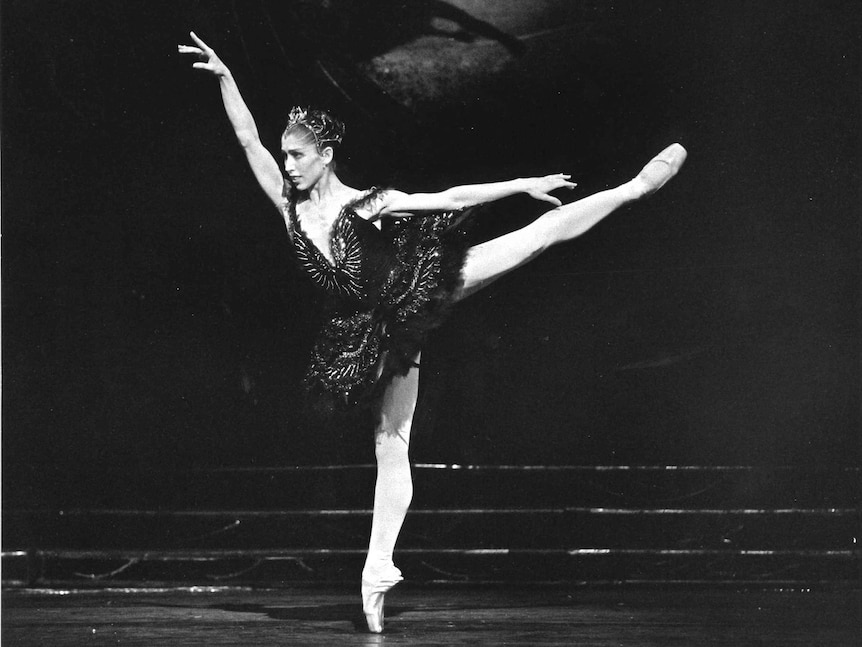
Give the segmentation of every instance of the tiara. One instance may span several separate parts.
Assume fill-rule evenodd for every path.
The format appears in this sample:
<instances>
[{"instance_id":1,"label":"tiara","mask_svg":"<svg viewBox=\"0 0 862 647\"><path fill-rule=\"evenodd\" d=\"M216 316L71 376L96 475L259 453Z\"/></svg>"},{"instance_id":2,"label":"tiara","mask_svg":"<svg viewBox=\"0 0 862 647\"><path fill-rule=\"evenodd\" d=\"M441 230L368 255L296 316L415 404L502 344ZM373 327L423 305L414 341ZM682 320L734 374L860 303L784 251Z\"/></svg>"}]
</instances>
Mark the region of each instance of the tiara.
<instances>
[{"instance_id":1,"label":"tiara","mask_svg":"<svg viewBox=\"0 0 862 647\"><path fill-rule=\"evenodd\" d=\"M313 133L318 148L325 143L341 144L345 129L344 125L325 111L319 110L304 109L298 106L294 106L289 113L285 132L296 126L303 126Z\"/></svg>"}]
</instances>

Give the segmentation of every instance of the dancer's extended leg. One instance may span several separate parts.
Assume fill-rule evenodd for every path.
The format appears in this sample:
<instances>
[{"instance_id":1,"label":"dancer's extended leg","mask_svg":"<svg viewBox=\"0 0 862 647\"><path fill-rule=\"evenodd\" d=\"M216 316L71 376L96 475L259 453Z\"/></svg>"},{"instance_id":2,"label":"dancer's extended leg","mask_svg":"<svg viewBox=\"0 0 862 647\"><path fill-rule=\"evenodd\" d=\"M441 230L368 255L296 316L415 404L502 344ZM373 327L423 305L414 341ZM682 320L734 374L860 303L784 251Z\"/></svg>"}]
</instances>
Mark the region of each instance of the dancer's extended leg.
<instances>
[{"instance_id":1,"label":"dancer's extended leg","mask_svg":"<svg viewBox=\"0 0 862 647\"><path fill-rule=\"evenodd\" d=\"M462 298L471 294L512 270L532 260L552 245L570 240L579 236L619 208L628 203L654 193L673 177L682 165L687 154L684 148L678 144L673 144L649 162L635 178L613 189L607 190L557 208L544 214L532 223L518 230L470 248L462 273L464 282L458 298Z\"/></svg>"},{"instance_id":2,"label":"dancer's extended leg","mask_svg":"<svg viewBox=\"0 0 862 647\"><path fill-rule=\"evenodd\" d=\"M371 534L368 552L362 575L362 604L369 630L375 633L382 632L384 616L384 594L402 579L400 571L393 564L393 553L396 542L412 498L413 489L411 471L408 453L411 427L418 394L419 368L414 366L406 376L396 377L387 388L382 399L380 421L375 432L375 449L377 465L377 478L375 490Z\"/></svg>"}]
</instances>

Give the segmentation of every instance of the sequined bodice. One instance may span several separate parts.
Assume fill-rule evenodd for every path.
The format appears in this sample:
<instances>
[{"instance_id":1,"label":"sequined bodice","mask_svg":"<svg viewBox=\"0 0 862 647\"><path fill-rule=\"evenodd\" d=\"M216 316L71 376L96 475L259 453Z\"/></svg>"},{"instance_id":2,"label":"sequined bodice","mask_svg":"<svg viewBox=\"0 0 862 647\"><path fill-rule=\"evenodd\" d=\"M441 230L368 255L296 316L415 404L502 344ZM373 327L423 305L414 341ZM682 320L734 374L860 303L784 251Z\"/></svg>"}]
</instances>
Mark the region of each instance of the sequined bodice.
<instances>
[{"instance_id":1,"label":"sequined bodice","mask_svg":"<svg viewBox=\"0 0 862 647\"><path fill-rule=\"evenodd\" d=\"M304 231L298 217L294 199L287 203L288 225L292 233L291 238L297 262L310 279L329 295L343 299L365 302L374 297L390 266L388 245L374 225L357 214L356 205L368 196L362 196L344 206L332 226L329 238L329 246L332 262L326 257Z\"/></svg>"}]
</instances>

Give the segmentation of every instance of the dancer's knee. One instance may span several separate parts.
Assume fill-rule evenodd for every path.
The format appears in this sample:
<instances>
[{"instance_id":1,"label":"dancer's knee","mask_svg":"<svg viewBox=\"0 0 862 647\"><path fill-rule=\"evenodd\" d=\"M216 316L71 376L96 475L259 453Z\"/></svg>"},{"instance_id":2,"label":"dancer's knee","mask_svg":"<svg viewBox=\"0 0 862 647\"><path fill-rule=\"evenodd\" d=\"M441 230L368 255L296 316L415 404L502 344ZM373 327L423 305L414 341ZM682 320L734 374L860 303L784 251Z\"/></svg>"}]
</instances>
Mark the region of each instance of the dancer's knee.
<instances>
[{"instance_id":1,"label":"dancer's knee","mask_svg":"<svg viewBox=\"0 0 862 647\"><path fill-rule=\"evenodd\" d=\"M409 420L400 422L388 421L384 418L377 427L375 434L375 455L378 463L409 464L409 441L411 424Z\"/></svg>"},{"instance_id":2,"label":"dancer's knee","mask_svg":"<svg viewBox=\"0 0 862 647\"><path fill-rule=\"evenodd\" d=\"M569 240L571 236L572 218L566 205L545 213L531 225L531 232L535 240L536 254L541 253L556 244Z\"/></svg>"}]
</instances>

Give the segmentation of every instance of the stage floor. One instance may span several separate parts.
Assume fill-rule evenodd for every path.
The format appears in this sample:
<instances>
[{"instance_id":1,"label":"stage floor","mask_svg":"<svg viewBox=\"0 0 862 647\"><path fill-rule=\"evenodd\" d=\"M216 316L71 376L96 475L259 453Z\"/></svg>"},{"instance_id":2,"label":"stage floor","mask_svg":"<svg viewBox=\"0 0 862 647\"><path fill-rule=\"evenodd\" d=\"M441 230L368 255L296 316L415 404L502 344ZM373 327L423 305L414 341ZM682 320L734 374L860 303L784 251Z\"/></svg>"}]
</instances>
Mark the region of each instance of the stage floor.
<instances>
[{"instance_id":1,"label":"stage floor","mask_svg":"<svg viewBox=\"0 0 862 647\"><path fill-rule=\"evenodd\" d=\"M581 646L756 645L846 646L859 644L862 631L862 590L798 590L740 591L735 590L616 588L419 588L403 586L388 596L386 632L382 635L365 634L357 597L346 590L313 588L260 590L220 588L61 591L9 590L3 592L2 641L4 647L38 645L310 645L577 645Z\"/></svg>"}]
</instances>

